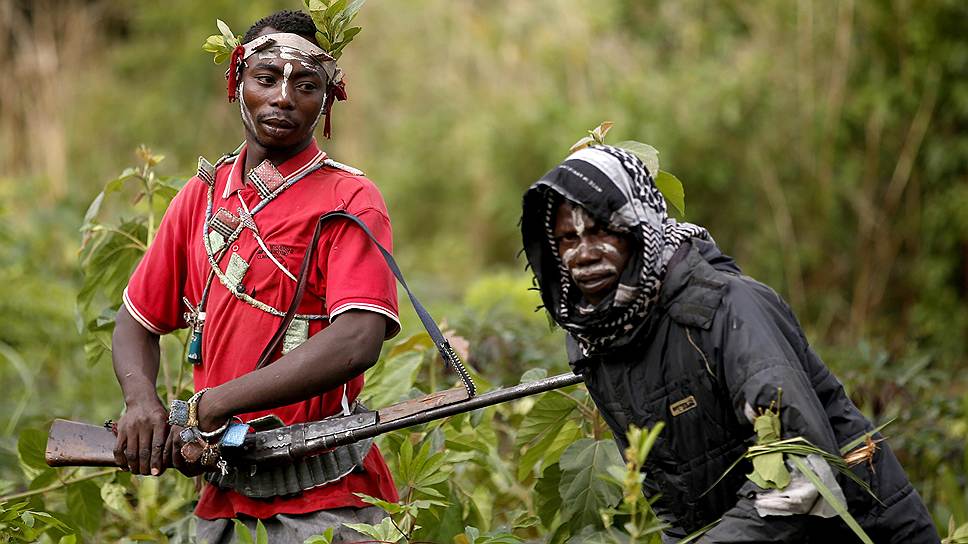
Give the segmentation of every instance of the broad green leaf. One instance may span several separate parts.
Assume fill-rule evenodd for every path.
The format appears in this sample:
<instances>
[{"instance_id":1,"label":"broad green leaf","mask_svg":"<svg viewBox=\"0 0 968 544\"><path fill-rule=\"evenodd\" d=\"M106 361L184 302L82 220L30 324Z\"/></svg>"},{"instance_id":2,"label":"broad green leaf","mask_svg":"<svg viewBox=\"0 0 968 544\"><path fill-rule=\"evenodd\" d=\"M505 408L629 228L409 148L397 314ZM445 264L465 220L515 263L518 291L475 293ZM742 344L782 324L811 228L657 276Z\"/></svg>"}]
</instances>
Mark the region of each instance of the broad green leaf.
<instances>
[{"instance_id":1,"label":"broad green leaf","mask_svg":"<svg viewBox=\"0 0 968 544\"><path fill-rule=\"evenodd\" d=\"M398 355L411 351L423 351L434 347L433 341L427 332L421 332L397 341L389 351L386 358L392 358Z\"/></svg>"},{"instance_id":2,"label":"broad green leaf","mask_svg":"<svg viewBox=\"0 0 968 544\"><path fill-rule=\"evenodd\" d=\"M323 16L327 20L331 20L339 13L343 11L346 6L346 0L336 0L326 9Z\"/></svg>"},{"instance_id":3,"label":"broad green leaf","mask_svg":"<svg viewBox=\"0 0 968 544\"><path fill-rule=\"evenodd\" d=\"M52 484L58 480L58 472L54 469L47 469L42 472L31 481L27 489L34 490L43 488Z\"/></svg>"},{"instance_id":4,"label":"broad green leaf","mask_svg":"<svg viewBox=\"0 0 968 544\"><path fill-rule=\"evenodd\" d=\"M232 48L236 47L238 41L236 37L226 23L219 19L217 19L217 25L224 38L224 42L227 47Z\"/></svg>"},{"instance_id":5,"label":"broad green leaf","mask_svg":"<svg viewBox=\"0 0 968 544\"><path fill-rule=\"evenodd\" d=\"M328 52L332 48L332 44L328 38L321 32L317 31L315 35L317 41L322 48Z\"/></svg>"},{"instance_id":6,"label":"broad green leaf","mask_svg":"<svg viewBox=\"0 0 968 544\"><path fill-rule=\"evenodd\" d=\"M73 534L63 536L59 539L58 544L77 544L77 536Z\"/></svg>"},{"instance_id":7,"label":"broad green leaf","mask_svg":"<svg viewBox=\"0 0 968 544\"><path fill-rule=\"evenodd\" d=\"M445 467L446 456L444 452L431 453L429 442L424 442L414 456L408 467L401 466L401 470L406 476L407 485L422 492L431 486L444 481L448 478L450 472L449 467Z\"/></svg>"},{"instance_id":8,"label":"broad green leaf","mask_svg":"<svg viewBox=\"0 0 968 544\"><path fill-rule=\"evenodd\" d=\"M347 42L351 41L362 29L361 27L351 27L351 28L344 30L342 34L342 41Z\"/></svg>"},{"instance_id":9,"label":"broad green leaf","mask_svg":"<svg viewBox=\"0 0 968 544\"><path fill-rule=\"evenodd\" d=\"M515 448L519 451L527 449L522 456L518 468L518 479L523 480L554 441L557 434L576 408L575 402L571 399L556 392L548 392L540 397L520 425L515 442Z\"/></svg>"},{"instance_id":10,"label":"broad green leaf","mask_svg":"<svg viewBox=\"0 0 968 544\"><path fill-rule=\"evenodd\" d=\"M790 474L784 463L784 454L778 452L768 454L758 455L752 458L752 463L754 472L747 476L761 487L768 488L785 489L790 482Z\"/></svg>"},{"instance_id":11,"label":"broad green leaf","mask_svg":"<svg viewBox=\"0 0 968 544\"><path fill-rule=\"evenodd\" d=\"M74 524L88 533L94 533L100 526L104 510L98 486L93 481L88 480L72 484L67 487L66 501L69 514Z\"/></svg>"},{"instance_id":12,"label":"broad green leaf","mask_svg":"<svg viewBox=\"0 0 968 544\"><path fill-rule=\"evenodd\" d=\"M393 524L391 518L385 518L378 524L374 525L362 523L344 523L343 525L358 532L370 537L376 541L394 543L400 541L404 536Z\"/></svg>"},{"instance_id":13,"label":"broad green leaf","mask_svg":"<svg viewBox=\"0 0 968 544\"><path fill-rule=\"evenodd\" d=\"M658 175L655 179L656 186L663 196L679 217L685 217L686 213L684 188L680 180L675 176L665 171L660 170Z\"/></svg>"},{"instance_id":14,"label":"broad green leaf","mask_svg":"<svg viewBox=\"0 0 968 544\"><path fill-rule=\"evenodd\" d=\"M222 63L229 58L230 55L227 53L217 53L213 58L213 62L216 64L220 64Z\"/></svg>"},{"instance_id":15,"label":"broad green leaf","mask_svg":"<svg viewBox=\"0 0 968 544\"><path fill-rule=\"evenodd\" d=\"M334 536L334 528L329 526L322 534L310 537L304 540L303 544L332 544Z\"/></svg>"},{"instance_id":16,"label":"broad green leaf","mask_svg":"<svg viewBox=\"0 0 968 544\"><path fill-rule=\"evenodd\" d=\"M847 508L833 493L823 482L820 477L816 474L803 457L790 454L789 459L814 485L819 491L824 498L829 503L848 526L865 544L872 544L874 543L849 512Z\"/></svg>"},{"instance_id":17,"label":"broad green leaf","mask_svg":"<svg viewBox=\"0 0 968 544\"><path fill-rule=\"evenodd\" d=\"M533 368L525 372L520 379L520 383L528 383L540 380L546 378L548 373L547 369L538 367L539 368Z\"/></svg>"},{"instance_id":18,"label":"broad green leaf","mask_svg":"<svg viewBox=\"0 0 968 544\"><path fill-rule=\"evenodd\" d=\"M780 419L778 414L772 410L765 410L762 414L754 418L753 426L757 436L757 444L761 445L774 442L780 439Z\"/></svg>"},{"instance_id":19,"label":"broad green leaf","mask_svg":"<svg viewBox=\"0 0 968 544\"><path fill-rule=\"evenodd\" d=\"M415 383L423 356L421 352L409 351L396 356L382 359L365 373L366 386L360 396L360 400L369 406L376 407L384 407L407 398L409 392Z\"/></svg>"},{"instance_id":20,"label":"broad green leaf","mask_svg":"<svg viewBox=\"0 0 968 544\"><path fill-rule=\"evenodd\" d=\"M591 439L582 439L568 447L562 455L559 463L562 470L559 492L563 502L562 515L570 519L571 527L581 527L591 524L597 524L600 519L600 510L617 504L621 498L621 488L600 478L599 474L606 474L609 466L624 464L613 441L598 441Z\"/></svg>"},{"instance_id":21,"label":"broad green leaf","mask_svg":"<svg viewBox=\"0 0 968 544\"><path fill-rule=\"evenodd\" d=\"M269 544L267 531L261 519L258 519L256 526L256 544Z\"/></svg>"},{"instance_id":22,"label":"broad green leaf","mask_svg":"<svg viewBox=\"0 0 968 544\"><path fill-rule=\"evenodd\" d=\"M561 479L562 472L558 463L549 466L545 469L535 485L533 497L535 502L535 508L541 522L546 528L550 528L557 513L561 508L562 500L558 489Z\"/></svg>"},{"instance_id":23,"label":"broad green leaf","mask_svg":"<svg viewBox=\"0 0 968 544\"><path fill-rule=\"evenodd\" d=\"M547 448L541 459L541 467L543 469L559 461L562 454L566 448L576 441L583 437L583 433L581 427L575 420L568 420L556 434L554 439Z\"/></svg>"},{"instance_id":24,"label":"broad green leaf","mask_svg":"<svg viewBox=\"0 0 968 544\"><path fill-rule=\"evenodd\" d=\"M37 429L24 429L19 435L17 447L19 456L22 462L27 466L36 469L45 470L49 468L46 463L45 458L45 454L47 434L43 430Z\"/></svg>"},{"instance_id":25,"label":"broad green leaf","mask_svg":"<svg viewBox=\"0 0 968 544\"><path fill-rule=\"evenodd\" d=\"M202 47L205 52L216 53L224 52L228 49L225 43L225 37L218 35L210 35L206 40Z\"/></svg>"},{"instance_id":26,"label":"broad green leaf","mask_svg":"<svg viewBox=\"0 0 968 544\"><path fill-rule=\"evenodd\" d=\"M660 169L659 164L659 153L655 148L647 144L641 142L630 140L615 143L614 146L630 152L641 160L646 167L650 175L655 178Z\"/></svg>"},{"instance_id":27,"label":"broad green leaf","mask_svg":"<svg viewBox=\"0 0 968 544\"><path fill-rule=\"evenodd\" d=\"M397 514L403 511L405 507L401 504L387 501L370 496L363 493L353 493L364 502L378 507L390 514Z\"/></svg>"},{"instance_id":28,"label":"broad green leaf","mask_svg":"<svg viewBox=\"0 0 968 544\"><path fill-rule=\"evenodd\" d=\"M233 519L234 527L234 533L236 541L245 544L254 544L251 532L240 519Z\"/></svg>"}]
</instances>

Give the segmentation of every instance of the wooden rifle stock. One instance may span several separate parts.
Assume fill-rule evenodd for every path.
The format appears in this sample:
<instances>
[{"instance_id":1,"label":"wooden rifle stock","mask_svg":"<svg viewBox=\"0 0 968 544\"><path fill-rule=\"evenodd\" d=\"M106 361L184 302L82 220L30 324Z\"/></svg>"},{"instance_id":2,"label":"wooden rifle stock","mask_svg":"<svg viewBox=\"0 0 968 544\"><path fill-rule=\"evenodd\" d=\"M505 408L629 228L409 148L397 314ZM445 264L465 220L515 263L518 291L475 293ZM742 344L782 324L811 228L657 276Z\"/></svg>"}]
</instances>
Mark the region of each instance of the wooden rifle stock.
<instances>
[{"instance_id":1,"label":"wooden rifle stock","mask_svg":"<svg viewBox=\"0 0 968 544\"><path fill-rule=\"evenodd\" d=\"M583 381L583 376L568 373L495 390L469 398L463 386L401 402L378 410L372 424L353 425L353 420L362 421L359 414L344 416L272 430L250 433L243 446L222 450L231 463L274 463L293 462L290 448L261 448L260 444L271 443L269 433L291 436L289 428L304 433L305 444L299 448L299 456L308 457L330 449L399 429L576 384ZM60 419L56 419L50 429L45 457L48 466L118 466L113 455L116 438L112 431L104 427Z\"/></svg>"},{"instance_id":2,"label":"wooden rifle stock","mask_svg":"<svg viewBox=\"0 0 968 544\"><path fill-rule=\"evenodd\" d=\"M61 419L55 419L50 428L45 456L46 463L51 467L70 466L117 466L113 452L116 441L116 437L113 432L105 427Z\"/></svg>"}]
</instances>

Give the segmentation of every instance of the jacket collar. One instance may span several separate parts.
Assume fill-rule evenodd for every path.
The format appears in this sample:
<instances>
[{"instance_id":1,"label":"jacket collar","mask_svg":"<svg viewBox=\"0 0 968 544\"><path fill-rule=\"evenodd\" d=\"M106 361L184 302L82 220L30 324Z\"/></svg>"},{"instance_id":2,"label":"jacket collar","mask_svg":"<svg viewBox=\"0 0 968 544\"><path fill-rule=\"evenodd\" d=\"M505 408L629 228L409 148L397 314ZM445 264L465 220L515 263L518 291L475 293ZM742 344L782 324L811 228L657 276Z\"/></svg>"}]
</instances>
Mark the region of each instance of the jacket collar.
<instances>
[{"instance_id":1,"label":"jacket collar","mask_svg":"<svg viewBox=\"0 0 968 544\"><path fill-rule=\"evenodd\" d=\"M681 257L669 267L659 297L658 311L665 311L676 321L684 325L708 329L727 289L727 281L723 274L741 274L740 270L733 259L723 254L713 242L693 238L682 245L674 258Z\"/></svg>"}]
</instances>

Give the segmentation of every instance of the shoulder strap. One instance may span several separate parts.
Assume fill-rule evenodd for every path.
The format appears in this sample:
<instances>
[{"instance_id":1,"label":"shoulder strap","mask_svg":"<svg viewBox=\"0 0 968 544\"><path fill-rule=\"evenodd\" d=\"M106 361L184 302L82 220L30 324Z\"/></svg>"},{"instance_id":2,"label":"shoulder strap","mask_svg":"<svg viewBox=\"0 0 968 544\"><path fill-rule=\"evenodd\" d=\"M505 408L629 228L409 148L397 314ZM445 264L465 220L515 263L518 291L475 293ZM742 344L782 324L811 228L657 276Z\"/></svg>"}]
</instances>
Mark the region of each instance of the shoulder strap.
<instances>
[{"instance_id":1,"label":"shoulder strap","mask_svg":"<svg viewBox=\"0 0 968 544\"><path fill-rule=\"evenodd\" d=\"M302 299L305 291L309 269L315 254L323 225L331 220L340 218L348 220L360 227L380 251L391 271L406 291L413 307L440 354L443 361L457 372L469 396L475 396L476 387L459 357L442 333L435 321L409 288L399 268L391 254L380 244L365 223L355 215L342 210L325 213L319 217L312 239L301 264L296 291L280 326L260 356L256 369L266 366L280 345Z\"/></svg>"}]
</instances>

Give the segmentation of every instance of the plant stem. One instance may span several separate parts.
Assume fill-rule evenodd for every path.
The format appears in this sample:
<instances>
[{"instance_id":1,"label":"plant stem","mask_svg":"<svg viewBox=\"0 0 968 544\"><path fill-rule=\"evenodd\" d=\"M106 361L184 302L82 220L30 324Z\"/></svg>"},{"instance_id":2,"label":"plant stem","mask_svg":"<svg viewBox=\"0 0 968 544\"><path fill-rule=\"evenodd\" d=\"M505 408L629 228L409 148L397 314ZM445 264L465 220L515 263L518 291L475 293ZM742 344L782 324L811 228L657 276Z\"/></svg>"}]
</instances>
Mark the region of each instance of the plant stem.
<instances>
[{"instance_id":1,"label":"plant stem","mask_svg":"<svg viewBox=\"0 0 968 544\"><path fill-rule=\"evenodd\" d=\"M56 483L40 489L22 492L2 497L0 497L0 503L1 503L42 494L64 487L68 485L88 480L107 475L112 474L118 470L117 468L110 468L104 470L75 478L76 479Z\"/></svg>"}]
</instances>

